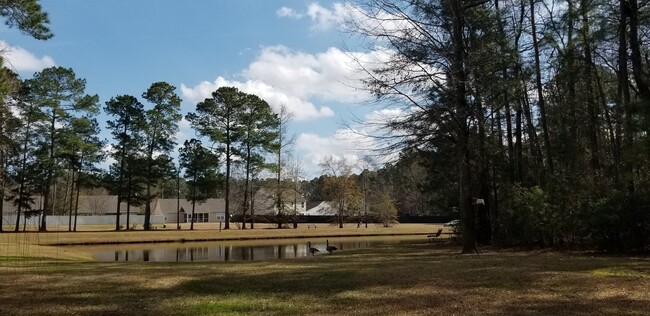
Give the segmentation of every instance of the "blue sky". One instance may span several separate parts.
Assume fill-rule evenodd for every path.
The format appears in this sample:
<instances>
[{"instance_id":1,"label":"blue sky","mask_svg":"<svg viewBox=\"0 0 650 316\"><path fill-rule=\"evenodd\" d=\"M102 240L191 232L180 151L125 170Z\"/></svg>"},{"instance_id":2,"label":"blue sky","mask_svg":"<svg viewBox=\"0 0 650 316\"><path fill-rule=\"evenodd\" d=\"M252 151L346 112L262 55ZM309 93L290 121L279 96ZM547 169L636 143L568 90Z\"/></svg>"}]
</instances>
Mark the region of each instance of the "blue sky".
<instances>
[{"instance_id":1,"label":"blue sky","mask_svg":"<svg viewBox=\"0 0 650 316\"><path fill-rule=\"evenodd\" d=\"M288 130L295 135L294 153L301 160L308 178L319 174L318 162L328 155L356 160L364 153L360 150L369 139L355 135L340 124L354 115L363 118L372 116L374 109L364 103L370 98L366 92L351 87L359 85L360 72L355 67L350 54L363 58L373 53L361 51L354 38L339 30L343 19L350 14L349 5L334 1L288 1L232 0L213 1L129 0L94 1L68 0L44 0L41 4L50 17L54 38L47 41L37 41L12 28L0 27L0 37L11 65L24 78L30 78L35 71L54 65L73 68L78 77L87 79L87 93L99 95L101 104L114 96L128 94L138 97L155 81L166 81L178 88L177 92L183 100L183 114L192 111L196 103L220 86L235 86L246 92L256 94L268 101L276 109L283 103L295 116ZM178 141L194 136L187 122L182 121ZM102 123L107 119L100 117Z\"/></svg>"}]
</instances>

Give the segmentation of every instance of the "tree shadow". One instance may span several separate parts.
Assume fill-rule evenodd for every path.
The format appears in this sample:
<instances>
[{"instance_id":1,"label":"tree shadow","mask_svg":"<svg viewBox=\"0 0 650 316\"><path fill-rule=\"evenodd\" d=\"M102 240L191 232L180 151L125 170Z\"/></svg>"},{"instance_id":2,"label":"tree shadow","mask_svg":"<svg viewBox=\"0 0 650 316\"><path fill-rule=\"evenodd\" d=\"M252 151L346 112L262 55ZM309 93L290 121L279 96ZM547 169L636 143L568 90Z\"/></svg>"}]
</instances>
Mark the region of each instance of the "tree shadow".
<instances>
[{"instance_id":1,"label":"tree shadow","mask_svg":"<svg viewBox=\"0 0 650 316\"><path fill-rule=\"evenodd\" d=\"M218 263L39 263L32 266L6 268L0 266L0 315L183 315L232 314L350 314L366 315L387 314L482 314L491 315L514 314L526 315L561 314L645 314L650 301L647 291L650 286L650 261L642 259L578 256L551 253L509 252L489 253L473 256L460 256L457 248L423 243L412 243L369 249L363 249L313 257L259 262Z\"/></svg>"}]
</instances>

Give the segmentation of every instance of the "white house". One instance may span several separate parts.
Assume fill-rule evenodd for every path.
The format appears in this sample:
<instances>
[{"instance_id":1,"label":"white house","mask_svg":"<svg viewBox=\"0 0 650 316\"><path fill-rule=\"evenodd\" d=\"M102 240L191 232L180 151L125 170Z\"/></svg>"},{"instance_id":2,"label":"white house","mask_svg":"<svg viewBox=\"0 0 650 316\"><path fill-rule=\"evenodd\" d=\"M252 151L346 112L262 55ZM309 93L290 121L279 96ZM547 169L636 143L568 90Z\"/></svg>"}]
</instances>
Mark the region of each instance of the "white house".
<instances>
[{"instance_id":1,"label":"white house","mask_svg":"<svg viewBox=\"0 0 650 316\"><path fill-rule=\"evenodd\" d=\"M166 223L177 223L177 215L179 218L181 223L188 223L192 221L192 203L183 198L179 200L175 199L157 199L154 204L153 215L164 215ZM194 222L205 222L216 223L225 220L225 200L211 198L202 203L198 202L195 204L194 217ZM180 211L178 216L176 211Z\"/></svg>"}]
</instances>

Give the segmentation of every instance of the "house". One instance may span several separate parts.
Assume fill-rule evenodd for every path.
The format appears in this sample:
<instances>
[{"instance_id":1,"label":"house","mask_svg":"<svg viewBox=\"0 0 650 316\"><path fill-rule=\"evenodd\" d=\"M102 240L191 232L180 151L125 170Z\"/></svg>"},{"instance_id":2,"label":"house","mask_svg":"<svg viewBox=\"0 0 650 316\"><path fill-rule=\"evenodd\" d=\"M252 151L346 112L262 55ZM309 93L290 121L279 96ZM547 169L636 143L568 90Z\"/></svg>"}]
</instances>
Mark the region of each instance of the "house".
<instances>
[{"instance_id":1,"label":"house","mask_svg":"<svg viewBox=\"0 0 650 316\"><path fill-rule=\"evenodd\" d=\"M78 214L83 215L115 215L117 212L117 195L87 195L79 197L79 203ZM144 213L144 205L140 206L135 206L131 205L128 210L130 214L137 214ZM120 204L120 214L127 214L127 203L123 201Z\"/></svg>"},{"instance_id":2,"label":"house","mask_svg":"<svg viewBox=\"0 0 650 316\"><path fill-rule=\"evenodd\" d=\"M255 195L254 209L256 215L268 215L277 214L278 210L277 203L277 194L272 190L261 188ZM306 211L306 201L302 195L293 189L287 189L282 192L281 197L284 213L296 211L296 213L300 214Z\"/></svg>"},{"instance_id":3,"label":"house","mask_svg":"<svg viewBox=\"0 0 650 316\"><path fill-rule=\"evenodd\" d=\"M325 201L321 201L314 204L315 205L310 205L310 208L299 214L309 216L335 216L338 214L337 209L332 206L330 202Z\"/></svg>"},{"instance_id":4,"label":"house","mask_svg":"<svg viewBox=\"0 0 650 316\"><path fill-rule=\"evenodd\" d=\"M3 213L7 214L16 213L18 209L17 206L14 205L13 201L2 200L3 206ZM32 201L33 201L30 205L32 210L38 210L42 209L43 202L44 200L42 196L31 196ZM24 211L25 209L23 206L22 210Z\"/></svg>"},{"instance_id":5,"label":"house","mask_svg":"<svg viewBox=\"0 0 650 316\"><path fill-rule=\"evenodd\" d=\"M78 215L112 215L116 214L117 208L117 195L88 195L86 196L79 196ZM32 196L33 202L30 207L34 210L41 210L45 199L41 196ZM8 214L17 212L17 208L12 201L3 201L3 211ZM69 214L70 208L69 200L64 206L60 201L54 206L57 213ZM144 211L142 207L130 206L130 214L137 214ZM127 214L127 202L120 202L120 214Z\"/></svg>"},{"instance_id":6,"label":"house","mask_svg":"<svg viewBox=\"0 0 650 316\"><path fill-rule=\"evenodd\" d=\"M192 203L183 198L179 200L175 199L159 199L154 202L153 215L164 215L166 223L177 223L177 215L179 218L181 223L189 223L192 219ZM194 215L194 222L205 222L216 223L225 220L225 200L211 198L202 203L196 201Z\"/></svg>"}]
</instances>

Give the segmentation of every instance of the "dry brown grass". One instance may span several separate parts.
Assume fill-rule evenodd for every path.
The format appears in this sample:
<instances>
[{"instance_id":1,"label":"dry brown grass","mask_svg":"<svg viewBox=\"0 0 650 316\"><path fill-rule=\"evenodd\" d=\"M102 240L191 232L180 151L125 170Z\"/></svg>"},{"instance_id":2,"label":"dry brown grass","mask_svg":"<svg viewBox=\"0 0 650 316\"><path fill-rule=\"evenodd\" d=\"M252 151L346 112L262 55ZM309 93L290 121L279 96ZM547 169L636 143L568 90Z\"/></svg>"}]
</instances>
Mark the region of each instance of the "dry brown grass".
<instances>
[{"instance_id":1,"label":"dry brown grass","mask_svg":"<svg viewBox=\"0 0 650 316\"><path fill-rule=\"evenodd\" d=\"M308 315L431 315L512 315L646 315L650 304L650 262L649 258L614 257L528 252L492 252L474 256L460 256L455 246L428 242L423 238L400 244L388 244L379 248L340 252L333 255L261 262L217 263L117 263L29 261L0 264L0 315Z\"/></svg>"}]
</instances>

